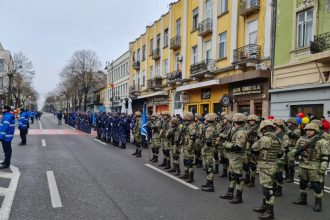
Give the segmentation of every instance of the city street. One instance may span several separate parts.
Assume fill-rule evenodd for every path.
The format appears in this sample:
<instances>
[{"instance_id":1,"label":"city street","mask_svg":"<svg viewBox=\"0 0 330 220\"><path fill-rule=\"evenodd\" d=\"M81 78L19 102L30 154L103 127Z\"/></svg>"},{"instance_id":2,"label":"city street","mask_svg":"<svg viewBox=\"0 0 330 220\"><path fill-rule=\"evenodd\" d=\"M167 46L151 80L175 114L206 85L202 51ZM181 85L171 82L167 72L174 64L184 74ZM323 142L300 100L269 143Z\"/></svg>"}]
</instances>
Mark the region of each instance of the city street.
<instances>
[{"instance_id":1,"label":"city street","mask_svg":"<svg viewBox=\"0 0 330 220\"><path fill-rule=\"evenodd\" d=\"M245 189L243 196L244 203L239 205L233 205L224 200L219 199L219 195L227 189L227 180L216 177L215 182L216 193L205 193L199 189L205 180L205 174L201 169L197 169L193 185L183 183L171 178L158 170L158 166L154 167L148 160L147 150L143 150L143 159L138 159L130 155L134 148L130 145L124 150L96 141L93 136L82 133L64 125L58 126L54 116L46 113L40 122L36 121L31 127L27 146L18 146L19 136L14 137L12 165L19 169L20 175L16 192L10 214L10 219L246 219L257 219L257 214L252 212L252 208L260 204L262 196L260 187ZM277 219L326 219L330 214L330 198L328 193L325 194L322 213L312 212L313 194L309 192L308 206L294 206L291 202L299 196L298 184L287 184L284 188L284 197L276 198L275 215ZM0 181L1 187L8 187L9 180L1 177ZM4 201L5 197L1 197L0 202Z\"/></svg>"}]
</instances>

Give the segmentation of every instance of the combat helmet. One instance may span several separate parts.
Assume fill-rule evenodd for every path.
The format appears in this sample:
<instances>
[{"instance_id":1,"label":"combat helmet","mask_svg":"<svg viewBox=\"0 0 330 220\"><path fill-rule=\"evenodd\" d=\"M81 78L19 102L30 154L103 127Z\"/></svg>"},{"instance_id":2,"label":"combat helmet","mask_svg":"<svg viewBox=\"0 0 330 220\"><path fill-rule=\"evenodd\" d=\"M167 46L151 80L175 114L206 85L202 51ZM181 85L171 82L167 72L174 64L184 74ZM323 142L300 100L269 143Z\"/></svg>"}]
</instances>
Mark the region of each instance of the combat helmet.
<instances>
[{"instance_id":1,"label":"combat helmet","mask_svg":"<svg viewBox=\"0 0 330 220\"><path fill-rule=\"evenodd\" d=\"M290 118L285 122L288 123L297 124L296 118L290 117L292 118Z\"/></svg>"},{"instance_id":2,"label":"combat helmet","mask_svg":"<svg viewBox=\"0 0 330 220\"><path fill-rule=\"evenodd\" d=\"M269 126L273 128L274 128L274 123L270 120L263 120L260 124L260 128L259 129L260 131L265 128Z\"/></svg>"},{"instance_id":3,"label":"combat helmet","mask_svg":"<svg viewBox=\"0 0 330 220\"><path fill-rule=\"evenodd\" d=\"M158 113L154 113L150 116L153 117L159 118L160 116L160 114Z\"/></svg>"},{"instance_id":4,"label":"combat helmet","mask_svg":"<svg viewBox=\"0 0 330 220\"><path fill-rule=\"evenodd\" d=\"M323 128L323 126L322 121L318 120L319 119L315 119L310 122L313 123L314 123L318 125L320 127L318 128Z\"/></svg>"},{"instance_id":5,"label":"combat helmet","mask_svg":"<svg viewBox=\"0 0 330 220\"><path fill-rule=\"evenodd\" d=\"M233 122L245 122L247 117L242 113L235 113L233 116Z\"/></svg>"},{"instance_id":6,"label":"combat helmet","mask_svg":"<svg viewBox=\"0 0 330 220\"><path fill-rule=\"evenodd\" d=\"M195 118L198 118L200 120L204 117L199 113L195 113Z\"/></svg>"},{"instance_id":7,"label":"combat helmet","mask_svg":"<svg viewBox=\"0 0 330 220\"><path fill-rule=\"evenodd\" d=\"M233 119L233 115L228 114L224 116L224 120L225 118L226 120L231 122Z\"/></svg>"},{"instance_id":8,"label":"combat helmet","mask_svg":"<svg viewBox=\"0 0 330 220\"><path fill-rule=\"evenodd\" d=\"M259 119L257 115L252 114L247 117L247 121L257 121L255 122L259 121Z\"/></svg>"},{"instance_id":9,"label":"combat helmet","mask_svg":"<svg viewBox=\"0 0 330 220\"><path fill-rule=\"evenodd\" d=\"M309 123L305 126L304 130L314 130L316 132L320 132L319 126L315 123Z\"/></svg>"},{"instance_id":10,"label":"combat helmet","mask_svg":"<svg viewBox=\"0 0 330 220\"><path fill-rule=\"evenodd\" d=\"M170 117L171 117L171 114L167 111L166 111L162 113L162 116L166 115Z\"/></svg>"},{"instance_id":11,"label":"combat helmet","mask_svg":"<svg viewBox=\"0 0 330 220\"><path fill-rule=\"evenodd\" d=\"M183 115L183 120L190 121L194 119L193 113L189 112L184 112Z\"/></svg>"},{"instance_id":12,"label":"combat helmet","mask_svg":"<svg viewBox=\"0 0 330 220\"><path fill-rule=\"evenodd\" d=\"M140 111L136 111L134 115L137 117L141 117L142 115Z\"/></svg>"},{"instance_id":13,"label":"combat helmet","mask_svg":"<svg viewBox=\"0 0 330 220\"><path fill-rule=\"evenodd\" d=\"M217 116L218 115L214 113L210 113L206 115L205 118L206 121L213 122L216 120Z\"/></svg>"},{"instance_id":14,"label":"combat helmet","mask_svg":"<svg viewBox=\"0 0 330 220\"><path fill-rule=\"evenodd\" d=\"M274 119L273 122L275 126L284 126L285 123L283 119Z\"/></svg>"},{"instance_id":15,"label":"combat helmet","mask_svg":"<svg viewBox=\"0 0 330 220\"><path fill-rule=\"evenodd\" d=\"M179 119L177 117L173 117L170 121L171 124L176 124L176 126L179 122Z\"/></svg>"}]
</instances>

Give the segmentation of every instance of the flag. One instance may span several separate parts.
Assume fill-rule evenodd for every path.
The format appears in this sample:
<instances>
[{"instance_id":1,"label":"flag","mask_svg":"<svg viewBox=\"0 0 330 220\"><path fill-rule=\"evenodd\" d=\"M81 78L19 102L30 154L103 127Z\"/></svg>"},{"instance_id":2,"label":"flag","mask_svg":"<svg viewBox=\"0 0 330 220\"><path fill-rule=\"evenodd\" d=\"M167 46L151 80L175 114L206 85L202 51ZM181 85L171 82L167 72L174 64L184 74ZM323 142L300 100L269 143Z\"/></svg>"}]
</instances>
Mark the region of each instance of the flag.
<instances>
[{"instance_id":1,"label":"flag","mask_svg":"<svg viewBox=\"0 0 330 220\"><path fill-rule=\"evenodd\" d=\"M142 120L141 135L142 135L146 137L146 141L147 139L147 134L148 136L147 130L147 126L146 128L147 124L147 116L146 109L146 105L144 105L143 110L142 116Z\"/></svg>"}]
</instances>

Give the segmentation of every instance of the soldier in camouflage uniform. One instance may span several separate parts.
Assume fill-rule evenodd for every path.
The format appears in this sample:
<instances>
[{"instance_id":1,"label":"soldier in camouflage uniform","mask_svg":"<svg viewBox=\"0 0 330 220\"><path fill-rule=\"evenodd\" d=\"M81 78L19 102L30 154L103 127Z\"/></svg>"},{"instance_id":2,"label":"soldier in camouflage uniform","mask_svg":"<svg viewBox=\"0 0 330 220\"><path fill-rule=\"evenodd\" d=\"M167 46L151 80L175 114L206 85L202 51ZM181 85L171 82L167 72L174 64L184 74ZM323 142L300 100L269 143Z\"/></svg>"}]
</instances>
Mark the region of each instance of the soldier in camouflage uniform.
<instances>
[{"instance_id":1,"label":"soldier in camouflage uniform","mask_svg":"<svg viewBox=\"0 0 330 220\"><path fill-rule=\"evenodd\" d=\"M288 144L286 149L285 150L285 157L286 159L284 168L285 170L286 175L287 183L293 183L294 181L295 166L295 162L294 155L290 154L291 151L295 148L296 142L300 137L301 135L300 129L298 129L297 123L295 118L289 118L286 123L287 125L287 132L289 139L289 144Z\"/></svg>"},{"instance_id":2,"label":"soldier in camouflage uniform","mask_svg":"<svg viewBox=\"0 0 330 220\"><path fill-rule=\"evenodd\" d=\"M171 123L171 127L167 133L167 137L171 150L173 162L173 166L171 170L168 172L175 172L176 177L177 176L180 175L180 160L181 146L183 142L182 135L182 134L178 125L179 123L179 119L175 117L173 117L170 122Z\"/></svg>"},{"instance_id":3,"label":"soldier in camouflage uniform","mask_svg":"<svg viewBox=\"0 0 330 220\"><path fill-rule=\"evenodd\" d=\"M152 119L151 123L150 124L150 128L152 132L152 139L151 144L153 155L153 159L152 157L151 162L158 162L159 148L160 150L161 143L159 134L161 129L161 125L160 116L158 113L153 113L151 117Z\"/></svg>"},{"instance_id":4,"label":"soldier in camouflage uniform","mask_svg":"<svg viewBox=\"0 0 330 220\"><path fill-rule=\"evenodd\" d=\"M246 158L246 162L244 166L246 174L245 177L245 184L249 187L254 187L255 185L256 170L257 164L257 159L255 155L251 154L247 150ZM258 133L259 125L257 124L258 120L258 116L256 115L249 115L247 119L248 124L247 124L246 128L247 132L247 149L250 149L255 142L258 141Z\"/></svg>"},{"instance_id":5,"label":"soldier in camouflage uniform","mask_svg":"<svg viewBox=\"0 0 330 220\"><path fill-rule=\"evenodd\" d=\"M207 180L206 184L202 185L202 190L208 192L214 192L214 185L213 180L214 178L213 161L214 156L215 152L215 141L217 133L216 132L216 126L215 121L217 117L218 116L214 113L210 113L205 116L206 123L204 135L204 146L202 150L203 156L205 159L205 163L207 175Z\"/></svg>"},{"instance_id":6,"label":"soldier in camouflage uniform","mask_svg":"<svg viewBox=\"0 0 330 220\"><path fill-rule=\"evenodd\" d=\"M194 173L193 164L195 155L194 150L194 144L197 136L197 132L193 122L194 121L194 117L192 113L190 112L185 112L183 115L184 125L181 131L183 135L183 157L185 169L184 175L179 178L186 179L188 183L192 183L194 178Z\"/></svg>"},{"instance_id":7,"label":"soldier in camouflage uniform","mask_svg":"<svg viewBox=\"0 0 330 220\"><path fill-rule=\"evenodd\" d=\"M131 155L135 155L137 157L141 157L142 149L141 151L142 140L141 131L142 125L141 116L142 116L141 112L137 111L138 112L135 112L136 121L132 130L132 134L133 133L136 146L136 151Z\"/></svg>"},{"instance_id":8,"label":"soldier in camouflage uniform","mask_svg":"<svg viewBox=\"0 0 330 220\"><path fill-rule=\"evenodd\" d=\"M274 219L274 214L273 210L275 199L273 193L273 182L275 181L275 177L277 169L277 159L283 155L283 149L281 148L281 144L275 133L275 128L272 121L268 120L263 120L260 125L260 131L262 135L259 141L255 142L251 149L250 148L251 153L258 155L258 163L260 183L262 187L263 195L263 202L261 207L254 208L253 211L260 213L262 213L259 217L259 219L267 220L270 219Z\"/></svg>"},{"instance_id":9,"label":"soldier in camouflage uniform","mask_svg":"<svg viewBox=\"0 0 330 220\"><path fill-rule=\"evenodd\" d=\"M314 123L310 123L305 126L306 135L301 137L296 143L296 147L293 151L295 157L299 162L300 193L300 198L292 203L299 205L307 205L307 195L308 185L310 182L310 186L314 191L315 200L314 211L317 212L321 211L322 204L323 191L323 187L324 177L328 166L330 153L330 146L329 141L324 138L322 133L320 133L319 126Z\"/></svg>"},{"instance_id":10,"label":"soldier in camouflage uniform","mask_svg":"<svg viewBox=\"0 0 330 220\"><path fill-rule=\"evenodd\" d=\"M246 152L247 134L244 128L244 125L246 121L246 116L241 113L236 113L233 115L234 129L230 133L228 141L224 143L224 147L227 153L229 161L229 182L230 180L229 187L227 193L220 196L220 198L225 199L229 199L232 204L243 203L242 196L244 184L243 171L243 166ZM237 190L235 198L232 196L236 187L236 191Z\"/></svg>"},{"instance_id":11,"label":"soldier in camouflage uniform","mask_svg":"<svg viewBox=\"0 0 330 220\"><path fill-rule=\"evenodd\" d=\"M196 113L195 116L195 120L194 124L196 128L197 134L195 142L195 160L194 164L195 164L197 168L201 168L203 164L203 162L201 152L201 148L202 150L204 140L203 139L204 129L204 125L201 120L203 119L203 117L200 113Z\"/></svg>"},{"instance_id":12,"label":"soldier in camouflage uniform","mask_svg":"<svg viewBox=\"0 0 330 220\"><path fill-rule=\"evenodd\" d=\"M165 169L169 169L171 168L170 153L170 149L168 143L168 141L166 137L166 133L169 131L170 127L170 123L171 117L169 113L170 112L165 112L163 113L162 114L162 120L160 134L162 151L164 156L162 164L158 165L161 167L165 167Z\"/></svg>"},{"instance_id":13,"label":"soldier in camouflage uniform","mask_svg":"<svg viewBox=\"0 0 330 220\"><path fill-rule=\"evenodd\" d=\"M310 122L313 123L314 123L318 125L320 130L320 134L321 132L323 137L324 138L329 141L330 141L330 135L323 131L323 125L321 120L315 119Z\"/></svg>"},{"instance_id":14,"label":"soldier in camouflage uniform","mask_svg":"<svg viewBox=\"0 0 330 220\"><path fill-rule=\"evenodd\" d=\"M282 196L283 178L284 167L287 160L286 158L287 154L285 153L284 153L287 148L288 150L289 141L290 141L288 136L284 129L285 124L284 120L280 119L274 119L273 124L274 122L275 129L275 133L281 144L282 149L283 149L283 153L282 157L277 160L277 166L276 170L275 179L273 186L274 194L275 197L279 197Z\"/></svg>"},{"instance_id":15,"label":"soldier in camouflage uniform","mask_svg":"<svg viewBox=\"0 0 330 220\"><path fill-rule=\"evenodd\" d=\"M217 137L216 142L218 146L220 154L221 161L220 161L223 166L223 171L222 175L219 176L222 177L227 177L229 162L227 155L227 153L224 148L224 143L229 140L230 134L233 129L232 120L232 115L225 115L223 118L222 123L222 127L217 126Z\"/></svg>"}]
</instances>

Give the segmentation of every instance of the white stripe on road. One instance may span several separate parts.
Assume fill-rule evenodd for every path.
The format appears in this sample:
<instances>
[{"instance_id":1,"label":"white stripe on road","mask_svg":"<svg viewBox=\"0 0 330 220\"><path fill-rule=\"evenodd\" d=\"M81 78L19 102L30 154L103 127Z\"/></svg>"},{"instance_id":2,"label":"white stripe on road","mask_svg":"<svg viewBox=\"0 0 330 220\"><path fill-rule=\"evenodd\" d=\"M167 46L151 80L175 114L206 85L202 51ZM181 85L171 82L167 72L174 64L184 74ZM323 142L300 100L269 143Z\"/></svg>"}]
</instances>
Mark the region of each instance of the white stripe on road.
<instances>
[{"instance_id":1,"label":"white stripe on road","mask_svg":"<svg viewBox=\"0 0 330 220\"><path fill-rule=\"evenodd\" d=\"M324 192L329 193L330 193L330 187L325 186L324 188ZM294 179L294 184L300 185L298 184L300 184L298 179Z\"/></svg>"},{"instance_id":2,"label":"white stripe on road","mask_svg":"<svg viewBox=\"0 0 330 220\"><path fill-rule=\"evenodd\" d=\"M153 166L149 164L145 164L145 166L146 166L166 176L189 187L195 190L196 190L200 189L194 185L193 185L182 180L164 171Z\"/></svg>"},{"instance_id":3,"label":"white stripe on road","mask_svg":"<svg viewBox=\"0 0 330 220\"><path fill-rule=\"evenodd\" d=\"M46 147L46 143L45 139L42 139L42 147Z\"/></svg>"},{"instance_id":4,"label":"white stripe on road","mask_svg":"<svg viewBox=\"0 0 330 220\"><path fill-rule=\"evenodd\" d=\"M42 121L38 120L40 128L41 129L43 129L42 126L41 122Z\"/></svg>"},{"instance_id":5,"label":"white stripe on road","mask_svg":"<svg viewBox=\"0 0 330 220\"><path fill-rule=\"evenodd\" d=\"M107 143L105 143L97 139L94 139L94 141L96 141L104 145L107 145Z\"/></svg>"},{"instance_id":6,"label":"white stripe on road","mask_svg":"<svg viewBox=\"0 0 330 220\"><path fill-rule=\"evenodd\" d=\"M62 207L62 204L58 189L55 178L54 173L53 171L47 171L47 176L48 182L50 193L52 204L53 208L58 208Z\"/></svg>"}]
</instances>

